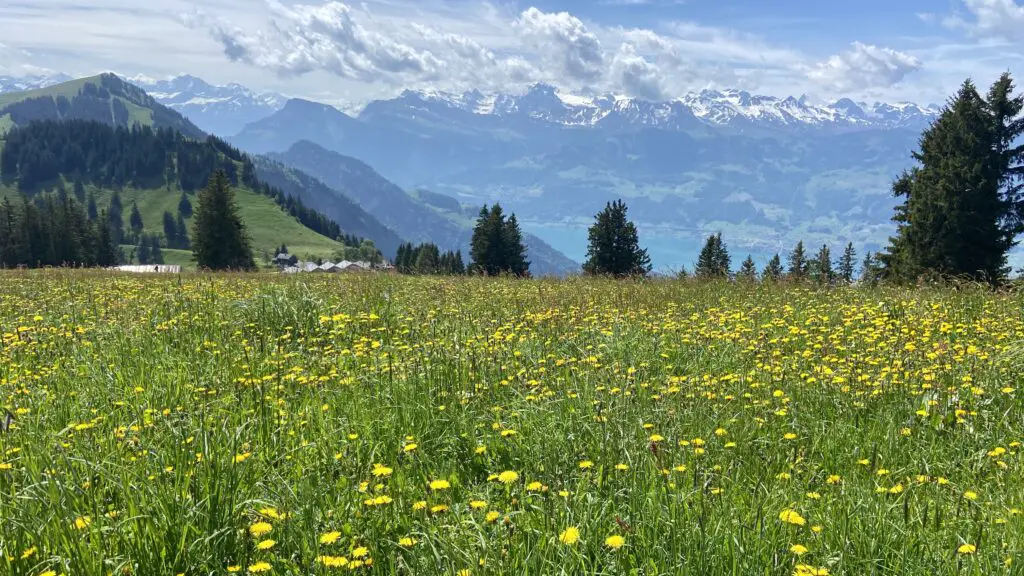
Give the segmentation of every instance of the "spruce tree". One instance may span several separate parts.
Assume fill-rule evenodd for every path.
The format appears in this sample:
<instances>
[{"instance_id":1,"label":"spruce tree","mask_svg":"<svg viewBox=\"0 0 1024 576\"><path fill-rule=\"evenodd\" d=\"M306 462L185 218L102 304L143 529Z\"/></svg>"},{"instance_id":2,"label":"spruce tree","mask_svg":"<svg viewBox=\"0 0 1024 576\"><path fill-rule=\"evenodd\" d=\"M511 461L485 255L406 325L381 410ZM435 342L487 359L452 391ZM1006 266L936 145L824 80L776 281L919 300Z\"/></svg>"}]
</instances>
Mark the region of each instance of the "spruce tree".
<instances>
[{"instance_id":1,"label":"spruce tree","mask_svg":"<svg viewBox=\"0 0 1024 576\"><path fill-rule=\"evenodd\" d=\"M852 241L850 242L845 249L839 261L838 270L838 279L844 283L849 284L853 282L856 254Z\"/></svg>"},{"instance_id":2,"label":"spruce tree","mask_svg":"<svg viewBox=\"0 0 1024 576\"><path fill-rule=\"evenodd\" d=\"M832 283L834 273L831 258L831 254L829 246L825 244L820 249L811 264L812 276L816 282L827 285Z\"/></svg>"},{"instance_id":3,"label":"spruce tree","mask_svg":"<svg viewBox=\"0 0 1024 576\"><path fill-rule=\"evenodd\" d=\"M95 196L91 191L88 195L87 212L89 220L94 221L98 218L98 208L96 203Z\"/></svg>"},{"instance_id":4,"label":"spruce tree","mask_svg":"<svg viewBox=\"0 0 1024 576\"><path fill-rule=\"evenodd\" d=\"M178 206L178 210L179 214L184 218L190 218L193 214L193 207L186 193L182 192L179 202Z\"/></svg>"},{"instance_id":5,"label":"spruce tree","mask_svg":"<svg viewBox=\"0 0 1024 576\"><path fill-rule=\"evenodd\" d=\"M506 273L522 276L528 275L529 262L525 258L525 248L522 242L522 236L515 215L506 220L500 205L496 204L491 208L484 206L480 211L472 236L470 253L472 260L471 268L474 272L491 276Z\"/></svg>"},{"instance_id":6,"label":"spruce tree","mask_svg":"<svg viewBox=\"0 0 1024 576\"><path fill-rule=\"evenodd\" d=\"M191 248L191 244L187 226L184 219L181 214L178 214L176 221L176 231L177 247L178 249L187 250Z\"/></svg>"},{"instance_id":7,"label":"spruce tree","mask_svg":"<svg viewBox=\"0 0 1024 576\"><path fill-rule=\"evenodd\" d=\"M80 180L76 180L74 184L74 195L76 199L80 202L86 202L86 191L83 182Z\"/></svg>"},{"instance_id":8,"label":"spruce tree","mask_svg":"<svg viewBox=\"0 0 1024 576\"><path fill-rule=\"evenodd\" d=\"M751 255L748 254L747 258L741 263L741 267L737 273L737 279L746 282L754 282L757 278L757 272L756 267Z\"/></svg>"},{"instance_id":9,"label":"spruce tree","mask_svg":"<svg viewBox=\"0 0 1024 576\"><path fill-rule=\"evenodd\" d=\"M761 276L763 281L777 281L781 279L784 273L780 256L777 252L769 261L763 271Z\"/></svg>"},{"instance_id":10,"label":"spruce tree","mask_svg":"<svg viewBox=\"0 0 1024 576\"><path fill-rule=\"evenodd\" d=\"M255 263L246 230L239 214L233 191L226 173L222 170L217 170L211 177L207 186L198 194L198 206L194 213L192 242L194 258L199 268L214 270L255 270Z\"/></svg>"},{"instance_id":11,"label":"spruce tree","mask_svg":"<svg viewBox=\"0 0 1024 576\"><path fill-rule=\"evenodd\" d=\"M694 272L695 276L702 279L721 278L727 278L730 272L731 260L726 247L721 238L721 232L708 237L698 257Z\"/></svg>"},{"instance_id":12,"label":"spruce tree","mask_svg":"<svg viewBox=\"0 0 1024 576\"><path fill-rule=\"evenodd\" d=\"M158 236L154 234L149 236L151 262L154 264L165 264Z\"/></svg>"},{"instance_id":13,"label":"spruce tree","mask_svg":"<svg viewBox=\"0 0 1024 576\"><path fill-rule=\"evenodd\" d=\"M788 260L788 267L787 274L790 279L795 280L802 280L806 278L808 273L808 261L802 240L797 243L794 249L790 254Z\"/></svg>"},{"instance_id":14,"label":"spruce tree","mask_svg":"<svg viewBox=\"0 0 1024 576\"><path fill-rule=\"evenodd\" d=\"M501 235L505 254L504 259L507 267L507 271L516 276L529 276L529 262L526 258L526 249L522 241L522 234L515 214L513 213L504 224Z\"/></svg>"},{"instance_id":15,"label":"spruce tree","mask_svg":"<svg viewBox=\"0 0 1024 576\"><path fill-rule=\"evenodd\" d=\"M173 216L169 211L165 211L162 218L164 235L168 248L178 248L177 229L175 220Z\"/></svg>"},{"instance_id":16,"label":"spruce tree","mask_svg":"<svg viewBox=\"0 0 1024 576\"><path fill-rule=\"evenodd\" d=\"M136 203L133 200L130 218L130 225L132 230L137 238L142 233L144 226L143 219Z\"/></svg>"},{"instance_id":17,"label":"spruce tree","mask_svg":"<svg viewBox=\"0 0 1024 576\"><path fill-rule=\"evenodd\" d=\"M111 225L115 243L120 243L124 237L123 224L123 208L119 194L116 190L111 198L107 212L108 217L108 221Z\"/></svg>"},{"instance_id":18,"label":"spruce tree","mask_svg":"<svg viewBox=\"0 0 1024 576\"><path fill-rule=\"evenodd\" d=\"M96 227L97 239L96 243L97 249L97 265L106 267L118 264L120 253L110 226L107 214L103 211L94 222Z\"/></svg>"},{"instance_id":19,"label":"spruce tree","mask_svg":"<svg viewBox=\"0 0 1024 576\"><path fill-rule=\"evenodd\" d=\"M608 203L604 209L595 216L595 221L588 231L588 245L587 260L582 267L585 273L595 275L610 275L619 277L633 275L643 276L651 271L650 259L646 250L640 248L636 226L627 219L627 206L620 200Z\"/></svg>"},{"instance_id":20,"label":"spruce tree","mask_svg":"<svg viewBox=\"0 0 1024 576\"><path fill-rule=\"evenodd\" d=\"M1009 74L1004 74L983 100L970 80L966 81L922 136L914 157L918 165L900 176L893 184L893 194L902 201L893 215L898 229L880 260L886 277L910 281L926 273L944 277L964 277L996 283L1003 281L1008 273L1006 257L1021 230L1024 211L1019 182L1022 147L1015 145L1024 131L1024 119L1019 117L1024 105L1022 96L1013 96L1013 84Z\"/></svg>"},{"instance_id":21,"label":"spruce tree","mask_svg":"<svg viewBox=\"0 0 1024 576\"><path fill-rule=\"evenodd\" d=\"M135 250L136 258L140 265L147 265L151 263L151 257L150 244L147 236L142 236Z\"/></svg>"}]
</instances>

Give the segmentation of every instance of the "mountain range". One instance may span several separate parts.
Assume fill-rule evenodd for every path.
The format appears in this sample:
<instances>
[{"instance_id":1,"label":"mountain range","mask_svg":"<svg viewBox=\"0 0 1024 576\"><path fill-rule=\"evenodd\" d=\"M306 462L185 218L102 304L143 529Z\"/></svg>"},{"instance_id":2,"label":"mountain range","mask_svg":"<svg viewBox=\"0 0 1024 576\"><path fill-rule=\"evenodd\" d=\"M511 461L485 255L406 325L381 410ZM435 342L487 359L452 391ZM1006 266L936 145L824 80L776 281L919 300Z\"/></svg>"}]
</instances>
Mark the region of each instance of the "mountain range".
<instances>
[{"instance_id":1,"label":"mountain range","mask_svg":"<svg viewBox=\"0 0 1024 576\"><path fill-rule=\"evenodd\" d=\"M856 243L861 250L878 248L892 231L890 181L913 162L910 154L920 133L939 112L939 106L908 103L865 103L846 98L815 104L805 97L776 98L737 90L705 90L658 102L613 95L582 96L565 93L540 83L519 94L452 93L408 90L391 99L369 102L354 116L330 105L271 93L258 93L239 85L215 86L189 75L165 80L133 79L160 103L184 115L202 129L228 137L231 143L253 154L272 154L274 160L326 181L328 187L348 187L347 197L358 196L350 182L333 181L332 166L317 166L310 158L337 163L326 151L357 160L412 200L436 227L379 210L371 214L404 238L451 242L464 239L467 215L486 203L500 202L517 215L526 230L578 262L585 257L586 226L607 201L623 197L659 270L691 265L704 236L720 230L734 252L751 253L760 261L803 240L811 245ZM459 208L445 213L422 198L445 198ZM308 158L295 153L296 148L317 151ZM373 199L364 197L356 202L367 207Z\"/></svg>"}]
</instances>

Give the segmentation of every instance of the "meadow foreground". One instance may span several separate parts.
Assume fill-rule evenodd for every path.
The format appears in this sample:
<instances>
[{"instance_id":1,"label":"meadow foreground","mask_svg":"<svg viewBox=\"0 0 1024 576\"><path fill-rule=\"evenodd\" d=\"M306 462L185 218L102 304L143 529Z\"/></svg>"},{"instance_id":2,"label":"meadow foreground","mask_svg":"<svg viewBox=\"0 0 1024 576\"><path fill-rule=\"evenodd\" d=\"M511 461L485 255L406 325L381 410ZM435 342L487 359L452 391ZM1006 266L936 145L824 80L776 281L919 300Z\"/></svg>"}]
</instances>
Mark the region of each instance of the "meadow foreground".
<instances>
[{"instance_id":1,"label":"meadow foreground","mask_svg":"<svg viewBox=\"0 0 1024 576\"><path fill-rule=\"evenodd\" d=\"M1024 544L1024 481L1021 471L1024 318L1021 297L980 292L869 290L690 284L677 282L537 281L379 277L188 276L171 279L75 273L0 274L0 403L16 415L15 425L0 440L0 573L20 576L271 574L771 574L1016 574Z\"/></svg>"}]
</instances>

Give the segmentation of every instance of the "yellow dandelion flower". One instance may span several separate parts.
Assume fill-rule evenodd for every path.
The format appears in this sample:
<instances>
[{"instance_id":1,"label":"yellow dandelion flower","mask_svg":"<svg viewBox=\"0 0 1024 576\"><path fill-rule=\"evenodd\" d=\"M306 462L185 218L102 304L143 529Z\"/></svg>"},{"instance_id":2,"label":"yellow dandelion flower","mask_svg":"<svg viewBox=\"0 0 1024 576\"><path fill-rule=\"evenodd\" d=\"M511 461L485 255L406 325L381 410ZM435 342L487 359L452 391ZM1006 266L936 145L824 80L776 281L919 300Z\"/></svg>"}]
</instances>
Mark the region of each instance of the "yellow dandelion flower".
<instances>
[{"instance_id":1,"label":"yellow dandelion flower","mask_svg":"<svg viewBox=\"0 0 1024 576\"><path fill-rule=\"evenodd\" d=\"M256 545L257 549L262 550L268 550L274 547L277 541L269 539L261 541Z\"/></svg>"},{"instance_id":2,"label":"yellow dandelion flower","mask_svg":"<svg viewBox=\"0 0 1024 576\"><path fill-rule=\"evenodd\" d=\"M798 526L803 526L806 524L806 520L797 512L791 509L785 509L779 513L779 519L783 522Z\"/></svg>"},{"instance_id":3,"label":"yellow dandelion flower","mask_svg":"<svg viewBox=\"0 0 1024 576\"><path fill-rule=\"evenodd\" d=\"M584 460L579 463L579 468L584 470L592 468L594 464L592 461L588 460Z\"/></svg>"},{"instance_id":4,"label":"yellow dandelion flower","mask_svg":"<svg viewBox=\"0 0 1024 576\"><path fill-rule=\"evenodd\" d=\"M477 510L482 509L487 507L487 502L482 500L474 500L469 503L472 509Z\"/></svg>"},{"instance_id":5,"label":"yellow dandelion flower","mask_svg":"<svg viewBox=\"0 0 1024 576\"><path fill-rule=\"evenodd\" d=\"M517 481L519 477L518 473L514 471L505 471L500 473L497 477L498 481L506 485L511 484Z\"/></svg>"},{"instance_id":6,"label":"yellow dandelion flower","mask_svg":"<svg viewBox=\"0 0 1024 576\"><path fill-rule=\"evenodd\" d=\"M972 544L966 543L959 546L956 553L963 555L970 555L976 553L976 546Z\"/></svg>"},{"instance_id":7,"label":"yellow dandelion flower","mask_svg":"<svg viewBox=\"0 0 1024 576\"><path fill-rule=\"evenodd\" d=\"M273 569L270 563L263 561L255 563L249 566L247 570L250 573L258 573L267 572Z\"/></svg>"},{"instance_id":8,"label":"yellow dandelion flower","mask_svg":"<svg viewBox=\"0 0 1024 576\"><path fill-rule=\"evenodd\" d=\"M559 541L566 545L575 545L579 540L580 534L578 528L570 526L563 531L559 536Z\"/></svg>"},{"instance_id":9,"label":"yellow dandelion flower","mask_svg":"<svg viewBox=\"0 0 1024 576\"><path fill-rule=\"evenodd\" d=\"M259 537L271 532L273 528L271 524L263 521L252 524L249 529L250 533L253 537Z\"/></svg>"},{"instance_id":10,"label":"yellow dandelion flower","mask_svg":"<svg viewBox=\"0 0 1024 576\"><path fill-rule=\"evenodd\" d=\"M808 549L804 546L800 544L794 544L788 549L791 553L797 556L801 556L807 553Z\"/></svg>"},{"instance_id":11,"label":"yellow dandelion flower","mask_svg":"<svg viewBox=\"0 0 1024 576\"><path fill-rule=\"evenodd\" d=\"M434 480L429 483L430 490L436 491L445 490L451 487L449 481L442 479Z\"/></svg>"},{"instance_id":12,"label":"yellow dandelion flower","mask_svg":"<svg viewBox=\"0 0 1024 576\"><path fill-rule=\"evenodd\" d=\"M340 538L341 534L339 531L331 531L320 536L319 541L320 544L333 544Z\"/></svg>"},{"instance_id":13,"label":"yellow dandelion flower","mask_svg":"<svg viewBox=\"0 0 1024 576\"><path fill-rule=\"evenodd\" d=\"M625 544L625 540L622 536L618 535L612 535L607 537L605 541L605 546L613 550L618 550Z\"/></svg>"}]
</instances>

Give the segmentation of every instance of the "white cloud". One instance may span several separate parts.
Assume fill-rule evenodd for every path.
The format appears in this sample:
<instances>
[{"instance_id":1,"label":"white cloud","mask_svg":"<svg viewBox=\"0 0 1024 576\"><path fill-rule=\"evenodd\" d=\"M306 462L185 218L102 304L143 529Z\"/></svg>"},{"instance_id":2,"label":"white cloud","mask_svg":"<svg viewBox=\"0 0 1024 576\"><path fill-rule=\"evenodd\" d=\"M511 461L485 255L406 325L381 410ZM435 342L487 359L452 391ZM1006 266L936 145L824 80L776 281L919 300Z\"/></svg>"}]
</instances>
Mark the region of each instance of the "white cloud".
<instances>
[{"instance_id":1,"label":"white cloud","mask_svg":"<svg viewBox=\"0 0 1024 576\"><path fill-rule=\"evenodd\" d=\"M664 98L663 78L658 66L648 61L637 53L636 48L633 44L623 43L614 58L611 67L612 80L624 90L627 95L650 100L659 100Z\"/></svg>"},{"instance_id":2,"label":"white cloud","mask_svg":"<svg viewBox=\"0 0 1024 576\"><path fill-rule=\"evenodd\" d=\"M600 79L604 71L604 54L598 37L590 32L580 19L566 12L546 13L533 6L522 12L514 24L515 28L523 33L528 42L540 52L542 59L555 68L552 72L559 76L575 81L593 83Z\"/></svg>"},{"instance_id":3,"label":"white cloud","mask_svg":"<svg viewBox=\"0 0 1024 576\"><path fill-rule=\"evenodd\" d=\"M807 77L824 88L838 93L857 92L877 88L890 87L901 82L911 73L921 68L921 62L914 56L888 48L854 42L851 49L832 56L826 60L813 65L806 70Z\"/></svg>"},{"instance_id":4,"label":"white cloud","mask_svg":"<svg viewBox=\"0 0 1024 576\"><path fill-rule=\"evenodd\" d=\"M941 21L946 27L954 29L962 29L972 36L983 39L1002 39L1010 41L1017 41L1024 40L1024 6L1020 6L1013 0L963 0L964 7L970 15L970 19L965 18L961 15L953 15L945 18Z\"/></svg>"}]
</instances>

